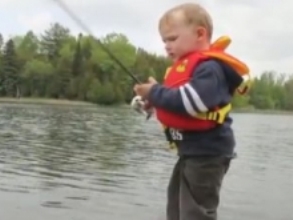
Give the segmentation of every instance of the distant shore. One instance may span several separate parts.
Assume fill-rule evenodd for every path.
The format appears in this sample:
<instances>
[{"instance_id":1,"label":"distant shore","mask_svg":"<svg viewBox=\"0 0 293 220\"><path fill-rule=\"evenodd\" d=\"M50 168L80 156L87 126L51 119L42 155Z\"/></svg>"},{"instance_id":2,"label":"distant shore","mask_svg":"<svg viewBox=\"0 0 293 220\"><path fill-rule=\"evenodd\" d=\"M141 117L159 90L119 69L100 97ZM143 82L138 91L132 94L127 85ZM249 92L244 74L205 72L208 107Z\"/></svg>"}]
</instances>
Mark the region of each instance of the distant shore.
<instances>
[{"instance_id":1,"label":"distant shore","mask_svg":"<svg viewBox=\"0 0 293 220\"><path fill-rule=\"evenodd\" d=\"M284 110L270 109L240 109L242 108L238 109L237 108L231 111L234 113L244 113L261 114L278 114L289 115L293 115L293 112L291 111Z\"/></svg>"},{"instance_id":2,"label":"distant shore","mask_svg":"<svg viewBox=\"0 0 293 220\"><path fill-rule=\"evenodd\" d=\"M73 100L61 99L40 98L22 97L24 98L13 98L3 97L1 98L0 99L0 104L2 103L29 104L36 104L43 105L41 104L48 105L62 105L87 106L92 106L96 104L90 103L91 102ZM293 115L292 111L281 110L271 109L257 109L250 107L246 108L234 108L231 113L242 113L263 114L282 114ZM124 106L127 104L121 104L118 106ZM118 105L114 105L112 106L116 106Z\"/></svg>"},{"instance_id":3,"label":"distant shore","mask_svg":"<svg viewBox=\"0 0 293 220\"><path fill-rule=\"evenodd\" d=\"M40 98L32 98L28 97L22 98L15 98L1 97L0 99L0 103L4 103L27 104L37 104L56 105L66 105L85 106L90 106L95 105L92 103L83 101L79 101L62 99L58 99Z\"/></svg>"}]
</instances>

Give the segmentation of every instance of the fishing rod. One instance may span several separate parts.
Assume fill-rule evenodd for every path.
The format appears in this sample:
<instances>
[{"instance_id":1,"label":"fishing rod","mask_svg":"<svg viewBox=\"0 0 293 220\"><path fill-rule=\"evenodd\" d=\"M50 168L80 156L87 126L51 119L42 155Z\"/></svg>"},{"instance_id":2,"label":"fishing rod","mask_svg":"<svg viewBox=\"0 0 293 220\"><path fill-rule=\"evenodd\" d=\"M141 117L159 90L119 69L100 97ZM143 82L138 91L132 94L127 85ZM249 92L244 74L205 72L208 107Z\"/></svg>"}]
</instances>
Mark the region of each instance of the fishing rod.
<instances>
[{"instance_id":1,"label":"fishing rod","mask_svg":"<svg viewBox=\"0 0 293 220\"><path fill-rule=\"evenodd\" d=\"M99 39L95 38L93 34L86 24L82 22L82 20L77 16L69 8L64 2L63 0L51 0L55 2L59 5L60 9L61 8L80 26L83 30L93 37L93 38L108 55L119 65L121 69L122 69L132 78L135 83L140 84L141 84L140 80L136 77L134 75L125 65L121 62L120 61ZM146 121L147 119L148 121L152 114L152 111L150 110L148 111L146 111ZM133 102L132 105L136 105L139 103L136 99L134 104Z\"/></svg>"},{"instance_id":2,"label":"fishing rod","mask_svg":"<svg viewBox=\"0 0 293 220\"><path fill-rule=\"evenodd\" d=\"M81 19L77 18L79 17L75 15L63 1L64 0L52 0L55 2L74 20L82 29L94 38L94 39L109 56L120 66L120 68L124 70L133 80L135 82L139 84L141 84L137 77L135 77L133 73L121 62L120 62L118 58L114 56L114 55L101 41L94 37L94 36L90 29L83 23Z\"/></svg>"}]
</instances>

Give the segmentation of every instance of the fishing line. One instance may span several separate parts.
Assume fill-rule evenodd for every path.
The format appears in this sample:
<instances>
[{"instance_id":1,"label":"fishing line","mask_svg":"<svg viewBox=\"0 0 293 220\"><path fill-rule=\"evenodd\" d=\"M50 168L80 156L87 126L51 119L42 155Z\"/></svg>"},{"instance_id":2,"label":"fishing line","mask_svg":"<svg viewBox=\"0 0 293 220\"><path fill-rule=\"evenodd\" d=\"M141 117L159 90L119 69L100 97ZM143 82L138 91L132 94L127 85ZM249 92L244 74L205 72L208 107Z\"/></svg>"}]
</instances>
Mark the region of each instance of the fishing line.
<instances>
[{"instance_id":1,"label":"fishing line","mask_svg":"<svg viewBox=\"0 0 293 220\"><path fill-rule=\"evenodd\" d=\"M76 14L72 12L66 4L61 0L51 0L55 2L59 5L60 9L61 8L86 32L94 38L94 39L109 56L120 66L120 68L124 70L136 83L141 84L137 77L135 77L133 73L123 65L123 63L119 61L119 60L101 41L94 37L93 33L91 31L87 26L86 24L82 22L82 21Z\"/></svg>"}]
</instances>

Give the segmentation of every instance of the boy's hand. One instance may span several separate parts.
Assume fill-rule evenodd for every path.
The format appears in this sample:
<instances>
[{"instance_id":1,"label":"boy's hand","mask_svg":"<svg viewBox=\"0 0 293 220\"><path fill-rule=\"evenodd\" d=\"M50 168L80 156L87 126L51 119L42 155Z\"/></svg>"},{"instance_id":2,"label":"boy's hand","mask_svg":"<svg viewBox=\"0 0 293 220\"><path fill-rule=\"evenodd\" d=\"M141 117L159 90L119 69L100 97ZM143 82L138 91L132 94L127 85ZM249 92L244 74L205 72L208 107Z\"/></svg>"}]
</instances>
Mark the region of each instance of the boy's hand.
<instances>
[{"instance_id":1,"label":"boy's hand","mask_svg":"<svg viewBox=\"0 0 293 220\"><path fill-rule=\"evenodd\" d=\"M144 99L148 96L150 91L153 86L153 85L157 84L157 82L153 77L149 77L148 82L148 83L141 84L137 84L134 86L134 90L136 94L140 96Z\"/></svg>"}]
</instances>

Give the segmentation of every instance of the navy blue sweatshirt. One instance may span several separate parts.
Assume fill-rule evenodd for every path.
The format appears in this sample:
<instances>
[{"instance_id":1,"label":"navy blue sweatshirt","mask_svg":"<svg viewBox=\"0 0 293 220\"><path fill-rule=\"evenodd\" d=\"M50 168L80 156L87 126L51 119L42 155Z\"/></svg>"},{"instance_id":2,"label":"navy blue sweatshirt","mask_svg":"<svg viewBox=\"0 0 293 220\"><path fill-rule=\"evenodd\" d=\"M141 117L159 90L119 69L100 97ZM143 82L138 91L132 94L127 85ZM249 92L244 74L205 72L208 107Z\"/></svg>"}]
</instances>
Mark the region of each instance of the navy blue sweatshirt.
<instances>
[{"instance_id":1,"label":"navy blue sweatshirt","mask_svg":"<svg viewBox=\"0 0 293 220\"><path fill-rule=\"evenodd\" d=\"M229 103L231 100L235 89L239 86L242 81L242 77L237 74L230 66L218 60L209 60L204 62L203 62L194 69L194 72L190 81L184 85L178 88L168 88L159 84L154 85L150 92L148 99L154 107L159 107L178 114L182 114L191 116L198 112L203 112L223 104ZM178 154L188 156L196 155L197 156L223 156L232 157L234 154L235 140L232 128L231 129L232 120L230 116L227 116L225 122L215 128L208 131L181 131L184 140L176 141L178 148Z\"/></svg>"}]
</instances>

